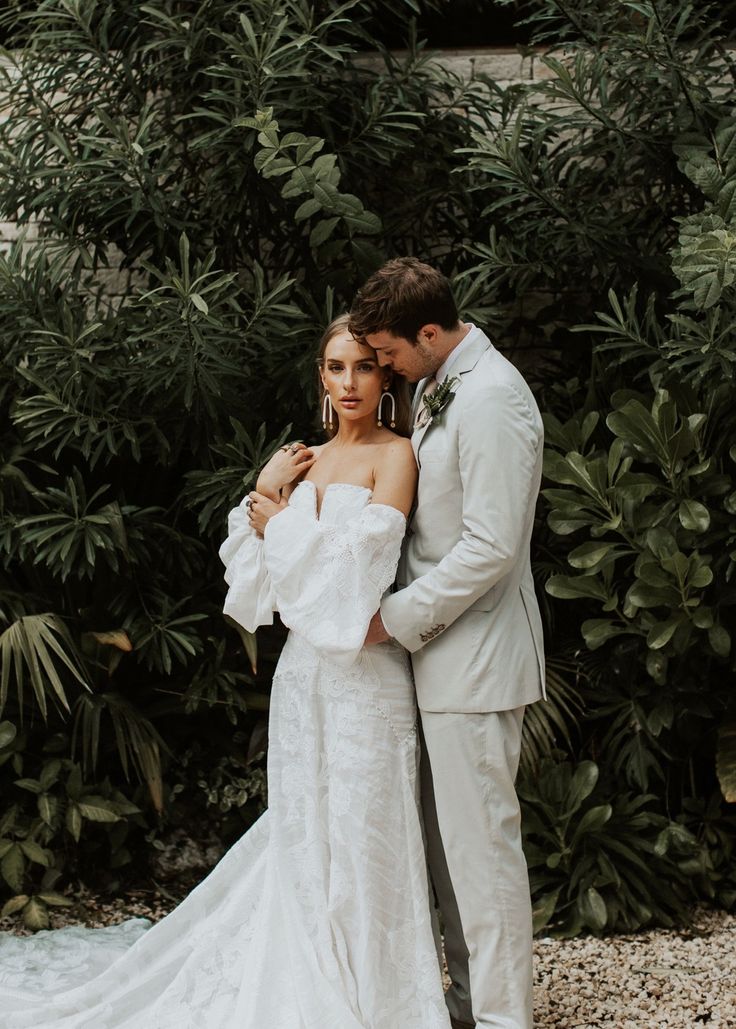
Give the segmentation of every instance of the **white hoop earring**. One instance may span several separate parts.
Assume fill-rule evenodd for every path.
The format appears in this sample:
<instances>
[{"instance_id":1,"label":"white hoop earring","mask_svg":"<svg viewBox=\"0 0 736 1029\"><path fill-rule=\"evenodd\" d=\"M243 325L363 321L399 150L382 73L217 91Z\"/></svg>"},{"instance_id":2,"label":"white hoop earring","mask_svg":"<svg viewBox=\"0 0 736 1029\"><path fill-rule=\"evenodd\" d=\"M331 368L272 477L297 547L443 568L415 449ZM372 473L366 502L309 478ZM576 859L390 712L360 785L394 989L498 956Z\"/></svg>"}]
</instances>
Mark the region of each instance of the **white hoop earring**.
<instances>
[{"instance_id":1,"label":"white hoop earring","mask_svg":"<svg viewBox=\"0 0 736 1029\"><path fill-rule=\"evenodd\" d=\"M396 407L395 398L388 388L382 395L380 399L377 414L377 423L378 427L382 427L383 423L383 403L385 399L390 400L390 419L389 423L391 428L395 428Z\"/></svg>"},{"instance_id":2,"label":"white hoop earring","mask_svg":"<svg viewBox=\"0 0 736 1029\"><path fill-rule=\"evenodd\" d=\"M333 417L334 419L334 410L332 406L330 397L328 392L325 392L323 399L322 410L322 422L324 430L332 430L334 427Z\"/></svg>"}]
</instances>

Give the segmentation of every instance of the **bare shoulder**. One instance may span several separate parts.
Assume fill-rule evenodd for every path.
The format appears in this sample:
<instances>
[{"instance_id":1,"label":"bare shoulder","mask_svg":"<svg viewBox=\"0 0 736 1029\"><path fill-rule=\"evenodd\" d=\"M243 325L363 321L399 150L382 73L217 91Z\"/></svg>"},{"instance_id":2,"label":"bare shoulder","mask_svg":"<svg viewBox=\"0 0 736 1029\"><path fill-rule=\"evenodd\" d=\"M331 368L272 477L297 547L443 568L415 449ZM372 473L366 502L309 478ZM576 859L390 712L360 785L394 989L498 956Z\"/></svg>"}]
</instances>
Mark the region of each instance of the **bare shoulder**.
<instances>
[{"instance_id":1,"label":"bare shoulder","mask_svg":"<svg viewBox=\"0 0 736 1029\"><path fill-rule=\"evenodd\" d=\"M396 508L407 516L412 506L417 479L417 467L410 440L398 436L377 448L378 452L374 470L375 479L374 502L387 504Z\"/></svg>"},{"instance_id":2,"label":"bare shoulder","mask_svg":"<svg viewBox=\"0 0 736 1029\"><path fill-rule=\"evenodd\" d=\"M397 472L403 470L409 471L416 468L416 462L410 440L399 436L395 436L390 440L375 448L375 470L377 474L384 472Z\"/></svg>"},{"instance_id":3,"label":"bare shoulder","mask_svg":"<svg viewBox=\"0 0 736 1029\"><path fill-rule=\"evenodd\" d=\"M410 439L398 435L392 434L392 438L379 448L378 451L383 459L393 462L407 461L411 463L415 462L413 450Z\"/></svg>"}]
</instances>

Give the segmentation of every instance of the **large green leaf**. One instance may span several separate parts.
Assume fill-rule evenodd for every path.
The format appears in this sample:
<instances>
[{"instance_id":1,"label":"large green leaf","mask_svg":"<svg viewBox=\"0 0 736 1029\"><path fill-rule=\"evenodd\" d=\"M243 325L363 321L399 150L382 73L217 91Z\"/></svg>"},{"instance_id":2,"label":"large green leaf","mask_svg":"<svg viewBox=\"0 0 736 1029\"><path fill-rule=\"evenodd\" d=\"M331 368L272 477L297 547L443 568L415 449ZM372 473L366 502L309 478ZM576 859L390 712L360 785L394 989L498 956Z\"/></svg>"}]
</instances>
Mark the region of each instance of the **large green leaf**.
<instances>
[{"instance_id":1,"label":"large green leaf","mask_svg":"<svg viewBox=\"0 0 736 1029\"><path fill-rule=\"evenodd\" d=\"M561 599L576 599L583 598L594 599L604 602L608 599L607 591L599 579L593 575L569 576L553 575L545 583L545 589L551 596Z\"/></svg>"},{"instance_id":2,"label":"large green leaf","mask_svg":"<svg viewBox=\"0 0 736 1029\"><path fill-rule=\"evenodd\" d=\"M594 761L584 761L579 764L574 773L568 790L566 803L570 812L576 812L582 803L592 792L599 778L599 770Z\"/></svg>"},{"instance_id":3,"label":"large green leaf","mask_svg":"<svg viewBox=\"0 0 736 1029\"><path fill-rule=\"evenodd\" d=\"M708 509L700 502L693 500L683 500L680 505L678 514L681 522L684 528L700 533L706 532L710 525L710 515Z\"/></svg>"},{"instance_id":4,"label":"large green leaf","mask_svg":"<svg viewBox=\"0 0 736 1029\"><path fill-rule=\"evenodd\" d=\"M584 923L596 932L603 931L609 918L605 901L598 891L594 887L590 887L581 893L578 902L578 906Z\"/></svg>"},{"instance_id":5,"label":"large green leaf","mask_svg":"<svg viewBox=\"0 0 736 1029\"><path fill-rule=\"evenodd\" d=\"M601 829L611 818L613 811L611 804L603 804L588 809L576 825L574 838L582 837L588 833L596 832Z\"/></svg>"},{"instance_id":6,"label":"large green leaf","mask_svg":"<svg viewBox=\"0 0 736 1029\"><path fill-rule=\"evenodd\" d=\"M29 839L21 841L19 845L25 856L31 861L44 866L48 867L50 863L48 853L37 843Z\"/></svg>"},{"instance_id":7,"label":"large green leaf","mask_svg":"<svg viewBox=\"0 0 736 1029\"><path fill-rule=\"evenodd\" d=\"M19 894L22 888L25 868L25 863L22 850L19 844L15 843L10 846L0 861L0 874L13 891Z\"/></svg>"},{"instance_id":8,"label":"large green leaf","mask_svg":"<svg viewBox=\"0 0 736 1029\"><path fill-rule=\"evenodd\" d=\"M582 634L589 649L593 650L597 649L610 639L627 631L624 627L608 619L588 619L582 623L581 630Z\"/></svg>"},{"instance_id":9,"label":"large green leaf","mask_svg":"<svg viewBox=\"0 0 736 1029\"><path fill-rule=\"evenodd\" d=\"M709 628L708 633L709 642L716 654L720 657L728 657L731 647L731 636L728 630L724 627L720 625L714 625Z\"/></svg>"},{"instance_id":10,"label":"large green leaf","mask_svg":"<svg viewBox=\"0 0 736 1029\"><path fill-rule=\"evenodd\" d=\"M80 801L77 806L81 815L91 821L112 823L118 821L120 817L103 798L89 796L84 801Z\"/></svg>"},{"instance_id":11,"label":"large green leaf","mask_svg":"<svg viewBox=\"0 0 736 1029\"><path fill-rule=\"evenodd\" d=\"M651 649L656 650L660 649L669 643L681 622L680 616L674 616L666 620L655 624L650 630L647 636L647 644Z\"/></svg>"},{"instance_id":12,"label":"large green leaf","mask_svg":"<svg viewBox=\"0 0 736 1029\"><path fill-rule=\"evenodd\" d=\"M602 541L592 541L580 545L568 554L568 561L573 567L590 571L599 569L604 564L615 558L623 550L614 543Z\"/></svg>"},{"instance_id":13,"label":"large green leaf","mask_svg":"<svg viewBox=\"0 0 736 1029\"><path fill-rule=\"evenodd\" d=\"M20 894L7 900L0 911L0 917L4 917L11 916L21 911L26 905L28 903L29 897L23 894Z\"/></svg>"},{"instance_id":14,"label":"large green leaf","mask_svg":"<svg viewBox=\"0 0 736 1029\"><path fill-rule=\"evenodd\" d=\"M718 747L716 757L716 768L722 792L726 800L731 803L736 803L736 721L723 726L719 731L718 738Z\"/></svg>"},{"instance_id":15,"label":"large green leaf","mask_svg":"<svg viewBox=\"0 0 736 1029\"><path fill-rule=\"evenodd\" d=\"M2 721L0 724L0 749L6 747L13 742L17 734L16 726L11 721Z\"/></svg>"},{"instance_id":16,"label":"large green leaf","mask_svg":"<svg viewBox=\"0 0 736 1029\"><path fill-rule=\"evenodd\" d=\"M532 914L532 928L535 935L541 932L548 924L551 920L555 912L561 889L557 889L544 895L534 903Z\"/></svg>"},{"instance_id":17,"label":"large green leaf","mask_svg":"<svg viewBox=\"0 0 736 1029\"><path fill-rule=\"evenodd\" d=\"M43 901L36 897L31 897L23 911L23 921L26 927L35 931L49 928L49 917L47 908Z\"/></svg>"}]
</instances>

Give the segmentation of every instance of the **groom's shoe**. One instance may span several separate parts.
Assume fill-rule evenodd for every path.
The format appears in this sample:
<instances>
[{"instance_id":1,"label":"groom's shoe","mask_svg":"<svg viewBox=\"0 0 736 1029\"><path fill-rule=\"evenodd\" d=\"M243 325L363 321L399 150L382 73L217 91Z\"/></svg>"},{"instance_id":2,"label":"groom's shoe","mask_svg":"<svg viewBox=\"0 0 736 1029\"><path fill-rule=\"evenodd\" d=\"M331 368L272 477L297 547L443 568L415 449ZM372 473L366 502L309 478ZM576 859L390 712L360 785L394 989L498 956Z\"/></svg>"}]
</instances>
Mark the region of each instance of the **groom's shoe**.
<instances>
[{"instance_id":1,"label":"groom's shoe","mask_svg":"<svg viewBox=\"0 0 736 1029\"><path fill-rule=\"evenodd\" d=\"M452 1029L475 1029L475 1023L470 1023L456 1019L451 1016L450 1020L451 1022Z\"/></svg>"}]
</instances>

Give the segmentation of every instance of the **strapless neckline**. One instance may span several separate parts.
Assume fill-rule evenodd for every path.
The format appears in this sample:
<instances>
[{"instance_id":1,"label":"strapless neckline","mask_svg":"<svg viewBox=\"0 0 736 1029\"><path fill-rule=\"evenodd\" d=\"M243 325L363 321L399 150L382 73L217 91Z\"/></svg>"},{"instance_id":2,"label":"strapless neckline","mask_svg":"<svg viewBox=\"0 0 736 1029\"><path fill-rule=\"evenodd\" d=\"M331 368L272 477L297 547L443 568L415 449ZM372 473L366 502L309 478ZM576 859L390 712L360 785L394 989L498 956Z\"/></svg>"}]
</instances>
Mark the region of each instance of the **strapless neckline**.
<instances>
[{"instance_id":1,"label":"strapless neckline","mask_svg":"<svg viewBox=\"0 0 736 1029\"><path fill-rule=\"evenodd\" d=\"M361 485L341 482L333 482L326 485L322 497L322 504L318 507L318 493L316 484L311 480L303 479L297 486L294 493L302 486L307 486L311 487L313 496L315 516L319 517L326 496L329 491L337 489L342 490L357 490L372 495L372 489Z\"/></svg>"}]
</instances>

